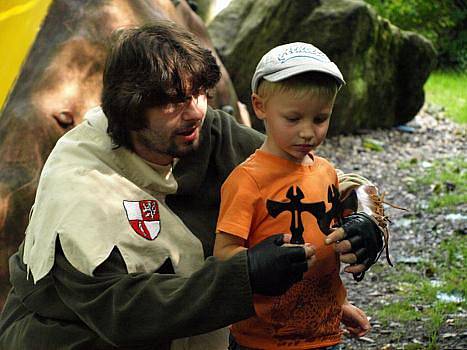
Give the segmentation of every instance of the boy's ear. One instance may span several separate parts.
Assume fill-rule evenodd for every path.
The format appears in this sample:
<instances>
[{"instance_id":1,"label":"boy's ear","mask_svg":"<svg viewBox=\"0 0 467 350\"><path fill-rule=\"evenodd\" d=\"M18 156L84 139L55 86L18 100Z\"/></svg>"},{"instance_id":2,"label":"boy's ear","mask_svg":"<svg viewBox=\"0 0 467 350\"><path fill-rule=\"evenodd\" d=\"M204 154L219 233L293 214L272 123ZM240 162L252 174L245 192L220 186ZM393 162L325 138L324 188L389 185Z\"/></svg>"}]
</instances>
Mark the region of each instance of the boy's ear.
<instances>
[{"instance_id":1,"label":"boy's ear","mask_svg":"<svg viewBox=\"0 0 467 350\"><path fill-rule=\"evenodd\" d=\"M265 107L265 99L255 93L252 93L251 97L252 107L258 119L263 120L264 120L266 116Z\"/></svg>"}]
</instances>

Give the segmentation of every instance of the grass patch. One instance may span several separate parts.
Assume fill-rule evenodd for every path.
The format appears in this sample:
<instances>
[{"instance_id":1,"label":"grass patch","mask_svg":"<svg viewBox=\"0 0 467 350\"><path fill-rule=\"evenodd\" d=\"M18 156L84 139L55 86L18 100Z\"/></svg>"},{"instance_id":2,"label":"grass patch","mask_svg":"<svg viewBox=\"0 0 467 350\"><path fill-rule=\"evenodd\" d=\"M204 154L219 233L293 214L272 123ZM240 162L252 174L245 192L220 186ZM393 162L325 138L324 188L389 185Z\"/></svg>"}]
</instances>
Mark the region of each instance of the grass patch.
<instances>
[{"instance_id":1,"label":"grass patch","mask_svg":"<svg viewBox=\"0 0 467 350\"><path fill-rule=\"evenodd\" d=\"M434 71L430 76L425 85L426 100L431 103L442 106L446 109L446 116L455 121L462 124L467 123L467 98L466 94L467 88L467 72L445 71Z\"/></svg>"},{"instance_id":2,"label":"grass patch","mask_svg":"<svg viewBox=\"0 0 467 350\"><path fill-rule=\"evenodd\" d=\"M409 329L410 322L416 320L424 323L425 332L424 336L426 341L424 348L434 350L439 348L440 331L445 324L446 318L457 319L449 326L459 330L467 329L466 320L453 315L467 311L467 278L467 237L462 234L454 234L443 241L437 247L433 247L432 254L429 260L421 261L414 265L398 264L395 269L389 270L389 275L385 277L392 282L396 291L393 303L373 310L381 322L386 325L392 322L400 322L403 329ZM402 170L411 170L410 181L405 181L409 191L416 195L420 193L430 193L430 197L426 205L425 212L434 212L447 208L453 208L452 213L457 213L456 207L467 202L467 162L465 157L456 157L436 160L431 163L426 162L420 163L416 158L398 163L398 168Z\"/></svg>"},{"instance_id":3,"label":"grass patch","mask_svg":"<svg viewBox=\"0 0 467 350\"><path fill-rule=\"evenodd\" d=\"M397 290L396 294L399 301L373 310L381 323L398 322L402 324L402 329L411 322L415 320L423 320L425 324L425 335L428 349L438 349L440 330L448 316L456 313L460 310L466 310L467 284L465 277L467 273L467 238L462 235L455 235L443 241L434 251L432 257L429 262L420 262L415 267L402 264L398 264L395 269L389 272L387 278L393 282ZM442 295L455 297L453 301L442 297ZM464 324L457 325L461 330L466 327L465 322L461 320Z\"/></svg>"},{"instance_id":4,"label":"grass patch","mask_svg":"<svg viewBox=\"0 0 467 350\"><path fill-rule=\"evenodd\" d=\"M467 202L467 160L463 157L457 157L455 158L444 159L434 161L430 167L424 168L422 176L413 178L413 181L408 184L408 191L415 194L423 192L429 192L430 196L426 210L433 213L438 208L454 208L459 205ZM410 160L398 164L399 169L409 169L417 166L417 161Z\"/></svg>"},{"instance_id":5,"label":"grass patch","mask_svg":"<svg viewBox=\"0 0 467 350\"><path fill-rule=\"evenodd\" d=\"M416 165L418 164L418 160L415 158L413 158L409 160L400 161L398 164L398 169L403 170L407 169L411 169Z\"/></svg>"},{"instance_id":6,"label":"grass patch","mask_svg":"<svg viewBox=\"0 0 467 350\"><path fill-rule=\"evenodd\" d=\"M403 323L413 321L421 318L422 313L417 310L411 305L409 301L405 300L392 304L387 305L376 311L379 320L386 324L390 321Z\"/></svg>"},{"instance_id":7,"label":"grass patch","mask_svg":"<svg viewBox=\"0 0 467 350\"><path fill-rule=\"evenodd\" d=\"M444 317L442 308L438 302L433 309L429 312L431 323L430 321L428 332L429 330L429 340L428 349L433 350L438 349L438 344L437 346L439 335L439 331L444 321Z\"/></svg>"},{"instance_id":8,"label":"grass patch","mask_svg":"<svg viewBox=\"0 0 467 350\"><path fill-rule=\"evenodd\" d=\"M428 204L428 210L433 211L437 208L455 208L456 206L467 202L467 161L463 158L453 158L434 161L431 168L426 169L424 175L417 181L425 188L429 188L431 192L431 197Z\"/></svg>"}]
</instances>

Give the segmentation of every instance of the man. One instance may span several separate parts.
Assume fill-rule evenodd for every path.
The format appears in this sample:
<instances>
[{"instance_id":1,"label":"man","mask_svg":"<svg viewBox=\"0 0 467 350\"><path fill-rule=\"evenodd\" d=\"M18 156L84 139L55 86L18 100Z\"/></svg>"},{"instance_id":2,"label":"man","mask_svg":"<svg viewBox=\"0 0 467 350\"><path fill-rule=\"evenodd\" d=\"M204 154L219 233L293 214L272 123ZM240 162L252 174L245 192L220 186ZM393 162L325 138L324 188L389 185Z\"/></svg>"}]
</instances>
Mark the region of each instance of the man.
<instances>
[{"instance_id":1,"label":"man","mask_svg":"<svg viewBox=\"0 0 467 350\"><path fill-rule=\"evenodd\" d=\"M301 278L313 261L314 249L309 246L283 245L289 238L281 234L269 238L256 246L223 262L210 258L214 236L219 187L229 172L261 143L262 136L253 130L239 125L227 115L207 107L208 92L219 80L219 69L212 55L187 32L171 23L162 22L121 32L111 50L104 69L102 106L88 111L85 121L60 139L44 166L24 243L9 262L12 287L0 320L0 349L105 349L116 348L161 349L226 349L227 336L225 326L253 315L252 294L280 295ZM371 238L379 235L374 221L354 222L349 219L333 239L340 239L349 231L362 242L361 227ZM374 262L363 249L355 255L344 240L339 249L347 252L341 260L353 263L365 262L351 267L356 272L361 272Z\"/></svg>"},{"instance_id":2,"label":"man","mask_svg":"<svg viewBox=\"0 0 467 350\"><path fill-rule=\"evenodd\" d=\"M82 122L86 111L99 104L102 87L102 75L105 63L106 51L111 33L117 28L142 25L163 18L174 21L191 31L206 48L213 49L206 27L185 1L157 0L97 0L91 1L69 0L53 0L39 32L6 103L0 114L0 311L3 306L10 288L8 266L8 258L16 252L24 237L29 211L33 203L41 170L54 145L63 134ZM222 76L215 89L214 97L210 104L228 110L237 105L237 98L225 68L219 60ZM239 118L240 114L232 112Z\"/></svg>"}]
</instances>

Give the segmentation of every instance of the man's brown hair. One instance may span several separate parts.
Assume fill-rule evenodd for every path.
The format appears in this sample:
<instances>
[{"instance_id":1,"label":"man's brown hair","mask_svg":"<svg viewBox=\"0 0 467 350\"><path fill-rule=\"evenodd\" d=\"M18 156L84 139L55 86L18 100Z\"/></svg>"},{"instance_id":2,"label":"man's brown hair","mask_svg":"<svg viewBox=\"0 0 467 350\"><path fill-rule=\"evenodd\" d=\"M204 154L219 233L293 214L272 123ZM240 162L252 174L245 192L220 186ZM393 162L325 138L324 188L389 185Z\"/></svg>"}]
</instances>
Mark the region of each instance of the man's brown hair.
<instances>
[{"instance_id":1,"label":"man's brown hair","mask_svg":"<svg viewBox=\"0 0 467 350\"><path fill-rule=\"evenodd\" d=\"M106 61L103 75L102 108L108 119L108 132L115 144L132 149L129 133L130 130L140 130L146 127L144 112L149 108L160 106L170 103L179 103L214 87L220 79L220 70L210 50L203 48L197 39L186 30L169 21L157 21L157 22L139 27L121 30L114 35L114 41Z\"/></svg>"}]
</instances>

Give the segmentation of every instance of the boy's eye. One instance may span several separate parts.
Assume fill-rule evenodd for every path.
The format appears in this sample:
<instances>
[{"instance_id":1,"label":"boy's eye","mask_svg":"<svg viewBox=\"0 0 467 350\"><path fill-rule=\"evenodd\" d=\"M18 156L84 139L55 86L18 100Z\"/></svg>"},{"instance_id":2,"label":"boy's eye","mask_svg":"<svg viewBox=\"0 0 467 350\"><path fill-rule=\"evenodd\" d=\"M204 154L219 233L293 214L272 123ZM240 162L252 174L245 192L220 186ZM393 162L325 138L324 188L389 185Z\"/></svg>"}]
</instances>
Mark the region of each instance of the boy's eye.
<instances>
[{"instance_id":1,"label":"boy's eye","mask_svg":"<svg viewBox=\"0 0 467 350\"><path fill-rule=\"evenodd\" d=\"M285 119L289 122L294 123L299 121L300 119L301 118L293 117L285 117Z\"/></svg>"},{"instance_id":2,"label":"boy's eye","mask_svg":"<svg viewBox=\"0 0 467 350\"><path fill-rule=\"evenodd\" d=\"M317 117L314 119L314 121L316 124L320 124L326 122L329 118L329 116L328 115L325 115Z\"/></svg>"}]
</instances>

